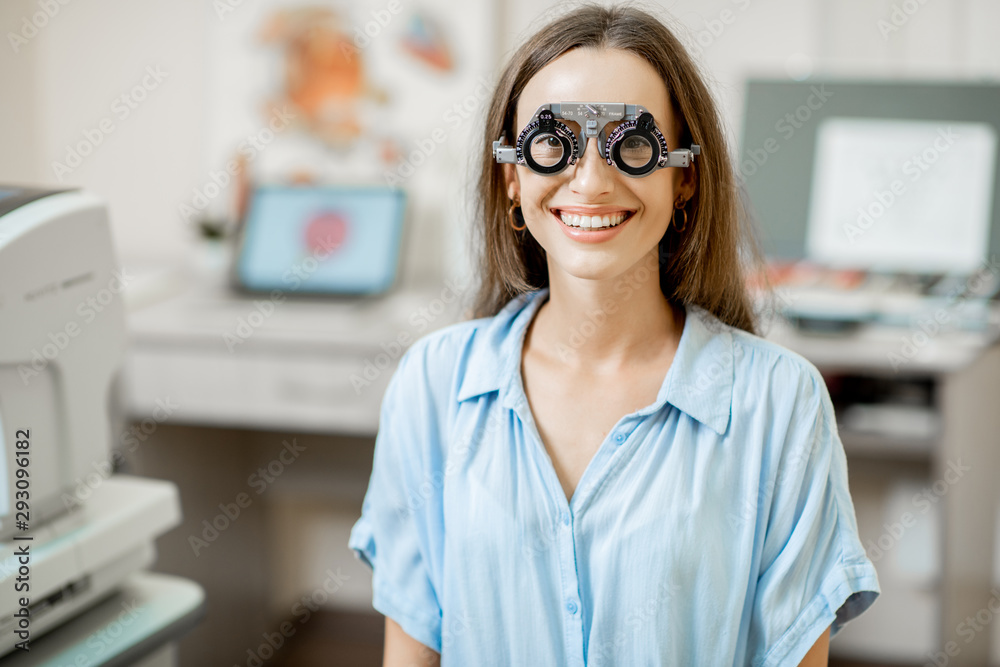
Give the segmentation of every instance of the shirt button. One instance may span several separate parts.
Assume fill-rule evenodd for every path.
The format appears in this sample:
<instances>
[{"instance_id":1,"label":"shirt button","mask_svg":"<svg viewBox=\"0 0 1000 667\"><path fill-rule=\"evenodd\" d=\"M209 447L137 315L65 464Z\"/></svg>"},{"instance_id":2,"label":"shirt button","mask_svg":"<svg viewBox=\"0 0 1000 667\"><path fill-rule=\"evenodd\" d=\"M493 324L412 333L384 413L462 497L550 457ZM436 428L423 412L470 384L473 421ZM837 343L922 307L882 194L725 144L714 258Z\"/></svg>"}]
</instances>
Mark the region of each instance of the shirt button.
<instances>
[{"instance_id":1,"label":"shirt button","mask_svg":"<svg viewBox=\"0 0 1000 667\"><path fill-rule=\"evenodd\" d=\"M576 602L572 600L566 602L566 610L571 614L576 614L578 607Z\"/></svg>"},{"instance_id":2,"label":"shirt button","mask_svg":"<svg viewBox=\"0 0 1000 667\"><path fill-rule=\"evenodd\" d=\"M568 512L562 512L560 516L560 519L563 525L568 526L570 523L570 516Z\"/></svg>"},{"instance_id":3,"label":"shirt button","mask_svg":"<svg viewBox=\"0 0 1000 667\"><path fill-rule=\"evenodd\" d=\"M622 433L618 433L617 435L616 433L615 439L618 444L620 444L624 441L626 436Z\"/></svg>"}]
</instances>

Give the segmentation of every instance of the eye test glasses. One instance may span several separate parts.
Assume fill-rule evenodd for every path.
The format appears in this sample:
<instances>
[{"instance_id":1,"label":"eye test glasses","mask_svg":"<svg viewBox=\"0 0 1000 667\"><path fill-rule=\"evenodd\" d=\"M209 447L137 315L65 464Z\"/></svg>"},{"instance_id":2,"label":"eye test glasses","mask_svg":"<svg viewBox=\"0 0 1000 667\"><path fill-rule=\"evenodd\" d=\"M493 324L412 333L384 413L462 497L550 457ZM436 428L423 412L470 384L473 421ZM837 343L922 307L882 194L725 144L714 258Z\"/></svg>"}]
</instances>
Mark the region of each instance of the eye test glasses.
<instances>
[{"instance_id":1,"label":"eye test glasses","mask_svg":"<svg viewBox=\"0 0 1000 667\"><path fill-rule=\"evenodd\" d=\"M596 138L600 156L627 176L642 177L658 169L669 167L688 167L700 153L700 146L694 143L690 149L669 150L663 135L657 127L651 114L642 105L619 103L586 103L565 102L541 105L518 137L515 146L505 145L502 138L493 142L493 156L496 162L522 165L539 174L553 175L576 163L581 153L580 145L585 153L588 139ZM575 132L563 119L579 125L580 132ZM607 134L607 125L618 121L622 121Z\"/></svg>"}]
</instances>

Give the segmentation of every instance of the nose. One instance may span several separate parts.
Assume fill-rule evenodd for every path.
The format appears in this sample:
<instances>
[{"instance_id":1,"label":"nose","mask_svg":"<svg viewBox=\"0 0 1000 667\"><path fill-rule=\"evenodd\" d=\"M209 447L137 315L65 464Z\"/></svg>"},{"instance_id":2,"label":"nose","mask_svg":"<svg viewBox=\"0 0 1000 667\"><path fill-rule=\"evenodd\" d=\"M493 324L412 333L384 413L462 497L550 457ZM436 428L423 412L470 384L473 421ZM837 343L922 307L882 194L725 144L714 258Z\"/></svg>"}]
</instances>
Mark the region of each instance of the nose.
<instances>
[{"instance_id":1,"label":"nose","mask_svg":"<svg viewBox=\"0 0 1000 667\"><path fill-rule=\"evenodd\" d=\"M570 187L573 192L587 198L596 198L610 192L613 186L614 172L614 167L609 164L600 156L597 137L587 139L583 153L572 168L572 177L570 183Z\"/></svg>"}]
</instances>

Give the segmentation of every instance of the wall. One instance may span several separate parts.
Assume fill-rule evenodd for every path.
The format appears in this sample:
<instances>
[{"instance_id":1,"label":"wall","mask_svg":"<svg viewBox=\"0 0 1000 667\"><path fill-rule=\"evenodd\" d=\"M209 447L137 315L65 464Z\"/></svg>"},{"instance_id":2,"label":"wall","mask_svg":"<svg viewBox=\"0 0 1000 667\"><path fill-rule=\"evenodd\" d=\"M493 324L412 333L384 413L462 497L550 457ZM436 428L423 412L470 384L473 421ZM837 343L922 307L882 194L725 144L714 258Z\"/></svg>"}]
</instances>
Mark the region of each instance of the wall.
<instances>
[{"instance_id":1,"label":"wall","mask_svg":"<svg viewBox=\"0 0 1000 667\"><path fill-rule=\"evenodd\" d=\"M19 150L0 153L0 179L59 187L82 186L98 192L108 200L120 257L179 258L190 243L189 231L177 222L174 201L188 174L199 167L204 95L203 77L205 4L195 2L89 0L55 5L59 9L15 55L7 43L0 51L0 69L14 72L13 95L4 98L5 115L8 98L30 113L35 125L28 139L17 125L5 123L0 128L0 146L17 145ZM39 3L19 1L13 6L6 3L0 21L4 33L22 28L25 17L41 12ZM53 168L53 162L67 163L67 147L87 140L88 132L95 150L67 173ZM147 88L133 97L133 89L145 80ZM160 72L160 80L148 76L147 67Z\"/></svg>"},{"instance_id":2,"label":"wall","mask_svg":"<svg viewBox=\"0 0 1000 667\"><path fill-rule=\"evenodd\" d=\"M108 198L119 254L126 263L183 261L193 247L193 232L177 217L176 204L189 196L193 180L207 171L208 84L205 64L211 51L210 36L215 15L205 0L71 0L15 53L6 34L20 30L24 19L40 10L37 0L0 1L0 26L5 37L0 54L0 182L82 185ZM698 49L735 143L740 131L743 79L748 75L785 76L920 77L1000 78L1000 49L996 44L996 27L1000 22L1000 2L988 0L678 0L648 7L668 12L682 37ZM334 601L353 607L368 596L355 590L365 572L344 549L322 561L317 555L344 543L356 510L324 515L315 498L287 494L272 507L276 516L299 515L299 525L282 522L295 537L313 536L313 543L302 543L302 554L278 551L277 608L287 607L286 592L300 593L304 582L319 580L328 564L356 576L349 593ZM545 0L508 0L498 3L496 63L546 15L572 10L570 3ZM104 119L112 119L114 130L61 182L51 163L65 160L66 146L80 141ZM459 147L452 146L455 179L439 186L439 200L452 199L450 213L461 225L461 196L468 163ZM142 83L149 67L167 74L124 119L115 113L117 99ZM419 241L424 249L434 248L436 239L431 234ZM292 577L298 566L310 571ZM429 217L447 207L424 211ZM911 17L901 8L918 8ZM430 227L447 235L449 227ZM326 533L315 536L325 522Z\"/></svg>"},{"instance_id":3,"label":"wall","mask_svg":"<svg viewBox=\"0 0 1000 667\"><path fill-rule=\"evenodd\" d=\"M194 175L206 173L207 73L212 22L218 20L209 3L198 0L69 0L15 53L8 33L21 31L24 19L41 10L37 1L7 0L0 4L0 22L6 42L0 49L0 78L4 89L0 115L0 181L84 186L100 193L109 200L119 255L129 262L182 260L190 250L194 235L176 212L177 203L189 197ZM742 80L748 74L782 75L807 73L869 77L1000 77L1000 51L995 44L995 27L1000 21L1000 2L983 0L679 0L671 3L639 3L657 12L668 12L688 44L701 44L702 60L736 139L742 110ZM498 3L497 62L546 15L571 10L572 3L543 0L510 0ZM51 163L66 160L67 146L82 139L109 118L115 128L83 163L59 180ZM115 100L142 82L148 66L167 74L124 119L111 110ZM450 194L460 200L468 163L457 159ZM454 206L446 212L462 220L462 209ZM880 30L879 21L887 21L894 30ZM892 26L893 6L897 17L902 26ZM458 244L445 238L452 254Z\"/></svg>"},{"instance_id":4,"label":"wall","mask_svg":"<svg viewBox=\"0 0 1000 667\"><path fill-rule=\"evenodd\" d=\"M127 2L123 0L52 0L51 16L46 16L40 1L14 0L0 6L0 26L5 34L15 34L16 50L6 37L0 52L0 73L4 88L0 113L0 181L56 187L82 186L98 193L108 201L120 261L127 265L188 261L197 238L194 226L180 215L178 206L191 202L193 188L204 185L211 169L220 169L216 138L210 132L221 85L211 76L218 63L217 47L235 24L260 13L258 5L234 2L233 15L218 16L211 3L197 0ZM409 252L403 263L404 277L419 277L446 262L458 265L461 242L447 225L467 218L459 197L467 170L465 144L477 123L465 120L458 128L447 126L447 143L432 156L434 163L450 165L444 176L434 168L423 168L405 185L412 186L411 219L422 232L409 235ZM429 117L441 126L443 112L476 91L470 81L490 72L493 64L477 54L494 50L478 29L450 35L452 46L466 55L435 97L414 105L406 125L386 129L405 138L401 146L410 151L413 137L430 137ZM69 150L82 142L94 146L77 164ZM402 84L392 84L391 95L406 96L402 88L418 85L421 77L412 77ZM474 26L492 22L487 8ZM294 0L275 0L273 4L305 5ZM329 4L343 10L351 5L342 1ZM217 199L233 199L234 187Z\"/></svg>"},{"instance_id":5,"label":"wall","mask_svg":"<svg viewBox=\"0 0 1000 667\"><path fill-rule=\"evenodd\" d=\"M634 2L666 18L699 58L734 135L738 137L743 109L743 80L748 76L799 77L803 75L872 78L891 77L914 78L1000 78L1000 49L996 44L995 26L1000 19L1000 3L990 0L744 0L676 0L672 2ZM505 30L499 43L506 53L539 24L539 17L570 11L576 1L511 0L504 5Z\"/></svg>"}]
</instances>

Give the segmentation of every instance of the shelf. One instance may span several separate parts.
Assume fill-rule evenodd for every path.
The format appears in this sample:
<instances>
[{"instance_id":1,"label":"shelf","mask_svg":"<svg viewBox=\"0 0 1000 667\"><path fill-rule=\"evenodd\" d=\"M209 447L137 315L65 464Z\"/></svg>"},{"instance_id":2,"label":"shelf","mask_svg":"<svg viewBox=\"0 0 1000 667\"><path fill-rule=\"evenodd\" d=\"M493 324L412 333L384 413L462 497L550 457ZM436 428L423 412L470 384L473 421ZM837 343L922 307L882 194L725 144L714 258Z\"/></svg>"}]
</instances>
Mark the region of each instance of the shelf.
<instances>
[{"instance_id":1,"label":"shelf","mask_svg":"<svg viewBox=\"0 0 1000 667\"><path fill-rule=\"evenodd\" d=\"M841 440L844 446L845 453L849 456L872 458L885 458L929 461L932 457L938 442L937 438L927 437L914 439L896 436L886 436L863 432L854 432L841 428L840 433Z\"/></svg>"}]
</instances>

